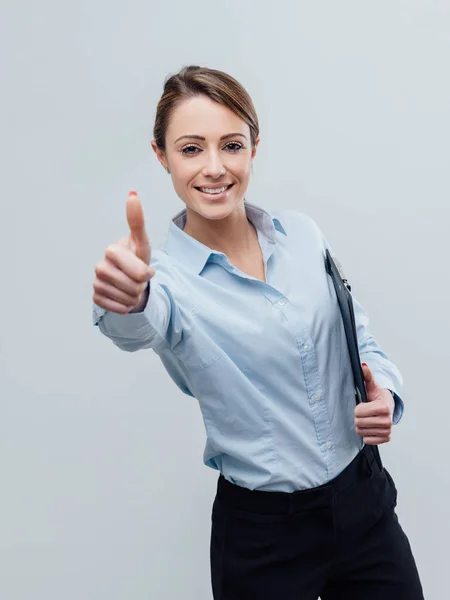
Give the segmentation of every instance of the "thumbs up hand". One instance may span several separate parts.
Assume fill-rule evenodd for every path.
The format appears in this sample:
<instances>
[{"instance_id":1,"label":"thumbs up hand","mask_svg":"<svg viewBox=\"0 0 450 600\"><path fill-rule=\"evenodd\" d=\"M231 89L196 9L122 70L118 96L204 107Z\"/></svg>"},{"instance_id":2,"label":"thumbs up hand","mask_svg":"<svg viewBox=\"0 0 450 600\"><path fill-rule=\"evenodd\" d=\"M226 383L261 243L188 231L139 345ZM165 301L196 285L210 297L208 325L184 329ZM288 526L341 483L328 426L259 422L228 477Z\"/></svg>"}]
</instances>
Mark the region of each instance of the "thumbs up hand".
<instances>
[{"instance_id":1,"label":"thumbs up hand","mask_svg":"<svg viewBox=\"0 0 450 600\"><path fill-rule=\"evenodd\" d=\"M95 269L94 294L93 299L96 304L108 311L123 314L142 311L148 301L148 283L155 273L153 267L149 266L151 258L151 246L146 230L143 209L136 192L130 192L126 203L126 212L129 229L129 235L107 247L104 259L97 264Z\"/></svg>"},{"instance_id":2,"label":"thumbs up hand","mask_svg":"<svg viewBox=\"0 0 450 600\"><path fill-rule=\"evenodd\" d=\"M364 362L362 368L365 381L368 402L362 402L355 407L355 417L356 433L362 436L365 444L370 445L376 445L389 442L391 433L393 412L395 404L392 395L390 391L376 384L370 369Z\"/></svg>"}]
</instances>

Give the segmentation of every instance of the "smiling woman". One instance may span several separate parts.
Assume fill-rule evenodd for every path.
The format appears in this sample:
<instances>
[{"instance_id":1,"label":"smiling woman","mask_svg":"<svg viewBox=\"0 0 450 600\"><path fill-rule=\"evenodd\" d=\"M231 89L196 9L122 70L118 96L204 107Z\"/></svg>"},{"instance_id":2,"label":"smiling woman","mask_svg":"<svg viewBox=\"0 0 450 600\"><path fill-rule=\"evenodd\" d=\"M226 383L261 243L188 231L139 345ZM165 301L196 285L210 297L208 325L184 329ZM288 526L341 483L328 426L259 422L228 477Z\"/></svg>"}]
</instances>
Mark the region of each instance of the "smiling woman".
<instances>
[{"instance_id":1,"label":"smiling woman","mask_svg":"<svg viewBox=\"0 0 450 600\"><path fill-rule=\"evenodd\" d=\"M393 424L400 420L404 405L399 395L402 379L397 367L381 349L368 329L369 320L362 306L353 298L359 353L365 363L364 372L368 402L355 406L354 382L342 320L333 284L323 265L329 245L316 223L309 216L294 210L269 211L244 200L259 141L259 124L253 104L243 86L226 73L193 65L168 78L157 109L152 146L160 163L170 173L175 191L185 206L171 221L167 241L152 255L142 207L135 191L127 200L128 236L107 248L104 259L97 265L94 286L94 318L101 331L124 351L153 348L179 389L198 400L206 428L205 465L220 471L212 515L210 558L214 600L317 600L358 599L371 600L423 600L421 585L409 543L396 517L396 486L372 446L389 441Z\"/></svg>"},{"instance_id":2,"label":"smiling woman","mask_svg":"<svg viewBox=\"0 0 450 600\"><path fill-rule=\"evenodd\" d=\"M186 206L185 232L207 245L226 254L232 261L241 263L239 257L257 253L257 237L254 229L246 218L243 200L249 183L251 168L259 141L259 126L256 112L251 99L243 87L232 77L222 72L194 67L187 67L167 81L157 109L152 146L165 169L171 173L175 191Z\"/></svg>"}]
</instances>

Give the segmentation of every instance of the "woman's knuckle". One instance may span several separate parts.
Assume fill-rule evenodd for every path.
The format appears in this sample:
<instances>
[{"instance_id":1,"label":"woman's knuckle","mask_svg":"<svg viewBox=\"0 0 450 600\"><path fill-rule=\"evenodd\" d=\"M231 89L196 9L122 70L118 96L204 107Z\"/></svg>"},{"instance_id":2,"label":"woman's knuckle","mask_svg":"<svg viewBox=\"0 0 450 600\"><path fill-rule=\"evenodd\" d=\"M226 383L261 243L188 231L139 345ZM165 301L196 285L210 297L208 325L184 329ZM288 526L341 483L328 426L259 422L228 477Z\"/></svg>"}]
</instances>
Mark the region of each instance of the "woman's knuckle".
<instances>
[{"instance_id":1,"label":"woman's knuckle","mask_svg":"<svg viewBox=\"0 0 450 600\"><path fill-rule=\"evenodd\" d=\"M96 293L100 292L102 288L102 286L101 282L97 279L96 279L93 284L93 288Z\"/></svg>"},{"instance_id":2,"label":"woman's knuckle","mask_svg":"<svg viewBox=\"0 0 450 600\"><path fill-rule=\"evenodd\" d=\"M120 247L118 244L114 243L109 245L106 249L105 254L106 258L111 259L115 259L120 251Z\"/></svg>"},{"instance_id":3,"label":"woman's knuckle","mask_svg":"<svg viewBox=\"0 0 450 600\"><path fill-rule=\"evenodd\" d=\"M93 298L94 303L101 307L101 308L105 308L103 304L103 299L101 295L97 293L94 293Z\"/></svg>"},{"instance_id":4,"label":"woman's knuckle","mask_svg":"<svg viewBox=\"0 0 450 600\"><path fill-rule=\"evenodd\" d=\"M139 267L138 271L137 272L137 278L140 283L142 283L146 281L148 277L148 270L144 267Z\"/></svg>"},{"instance_id":5,"label":"woman's knuckle","mask_svg":"<svg viewBox=\"0 0 450 600\"><path fill-rule=\"evenodd\" d=\"M95 271L97 277L101 278L105 278L107 275L108 271L108 267L106 261L102 261L97 264Z\"/></svg>"}]
</instances>

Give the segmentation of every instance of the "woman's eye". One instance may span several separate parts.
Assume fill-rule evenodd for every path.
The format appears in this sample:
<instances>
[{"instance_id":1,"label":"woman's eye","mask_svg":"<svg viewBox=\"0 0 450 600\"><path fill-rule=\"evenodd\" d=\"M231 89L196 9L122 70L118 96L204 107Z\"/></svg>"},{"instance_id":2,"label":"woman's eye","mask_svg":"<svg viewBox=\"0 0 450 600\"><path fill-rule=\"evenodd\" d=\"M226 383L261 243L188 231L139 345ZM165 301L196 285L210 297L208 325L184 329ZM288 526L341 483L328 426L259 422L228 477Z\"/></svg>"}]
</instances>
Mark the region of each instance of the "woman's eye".
<instances>
[{"instance_id":1,"label":"woman's eye","mask_svg":"<svg viewBox=\"0 0 450 600\"><path fill-rule=\"evenodd\" d=\"M181 151L184 154L196 154L196 153L201 150L197 147L193 145L189 145L182 148Z\"/></svg>"},{"instance_id":2,"label":"woman's eye","mask_svg":"<svg viewBox=\"0 0 450 600\"><path fill-rule=\"evenodd\" d=\"M185 155L193 155L197 154L203 150L195 145L187 145L181 149L181 153ZM243 149L243 145L238 142L230 142L223 148L228 152L232 153L236 153Z\"/></svg>"},{"instance_id":3,"label":"woman's eye","mask_svg":"<svg viewBox=\"0 0 450 600\"><path fill-rule=\"evenodd\" d=\"M243 148L243 147L240 143L236 142L231 142L227 144L225 148L230 152L237 152Z\"/></svg>"}]
</instances>

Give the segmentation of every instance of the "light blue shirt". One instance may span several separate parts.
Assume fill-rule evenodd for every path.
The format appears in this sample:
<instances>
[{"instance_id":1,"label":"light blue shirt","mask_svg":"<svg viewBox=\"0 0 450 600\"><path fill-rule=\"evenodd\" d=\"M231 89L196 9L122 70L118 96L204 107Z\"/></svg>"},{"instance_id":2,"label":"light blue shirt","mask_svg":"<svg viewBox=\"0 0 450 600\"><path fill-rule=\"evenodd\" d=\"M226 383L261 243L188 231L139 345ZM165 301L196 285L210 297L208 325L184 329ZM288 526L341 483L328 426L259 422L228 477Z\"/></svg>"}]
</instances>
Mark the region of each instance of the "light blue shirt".
<instances>
[{"instance_id":1,"label":"light blue shirt","mask_svg":"<svg viewBox=\"0 0 450 600\"><path fill-rule=\"evenodd\" d=\"M231 264L224 253L213 251L184 232L186 209L174 217L164 244L153 253L152 260L156 273L152 279L149 301L143 313L123 315L107 312L94 305L94 323L123 351L151 348L158 354L171 378L184 393L197 399L203 416L207 436L203 459L206 465L221 472L229 482L252 489L290 492L320 485L337 476L352 461L364 444L356 433L354 423L355 394L344 329L332 281L325 269L324 254L329 245L315 222L305 214L290 210L271 213L246 202L247 217L256 228L264 259L266 283L246 274ZM354 307L361 360L369 365L378 384L393 391L395 400L394 423L399 422L404 404L398 395L402 380L400 373L369 332L367 314L355 298Z\"/></svg>"}]
</instances>

